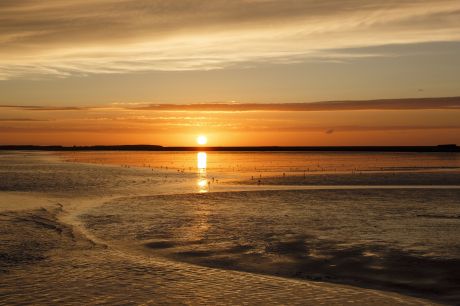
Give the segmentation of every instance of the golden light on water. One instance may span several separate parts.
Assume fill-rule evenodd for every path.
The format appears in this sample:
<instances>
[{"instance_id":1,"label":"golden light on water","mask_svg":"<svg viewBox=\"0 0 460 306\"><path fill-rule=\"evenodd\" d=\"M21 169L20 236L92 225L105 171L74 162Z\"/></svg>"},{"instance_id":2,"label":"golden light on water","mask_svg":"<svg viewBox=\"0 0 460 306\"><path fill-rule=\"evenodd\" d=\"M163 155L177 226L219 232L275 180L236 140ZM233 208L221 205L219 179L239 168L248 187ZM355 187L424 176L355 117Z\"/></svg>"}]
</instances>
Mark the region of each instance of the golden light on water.
<instances>
[{"instance_id":1,"label":"golden light on water","mask_svg":"<svg viewBox=\"0 0 460 306\"><path fill-rule=\"evenodd\" d=\"M205 170L207 167L207 154L204 152L198 152L197 155L197 168L200 170Z\"/></svg>"},{"instance_id":2,"label":"golden light on water","mask_svg":"<svg viewBox=\"0 0 460 306\"><path fill-rule=\"evenodd\" d=\"M200 188L205 189L207 187L208 183L206 179L200 179L197 184Z\"/></svg>"},{"instance_id":3,"label":"golden light on water","mask_svg":"<svg viewBox=\"0 0 460 306\"><path fill-rule=\"evenodd\" d=\"M207 144L207 140L208 141L206 136L202 135L199 135L196 139L196 140L199 145L203 145Z\"/></svg>"},{"instance_id":4,"label":"golden light on water","mask_svg":"<svg viewBox=\"0 0 460 306\"><path fill-rule=\"evenodd\" d=\"M197 155L197 159L198 179L197 183L198 187L198 191L201 193L204 193L209 191L209 185L206 172L207 164L207 153L205 152L198 152Z\"/></svg>"}]
</instances>

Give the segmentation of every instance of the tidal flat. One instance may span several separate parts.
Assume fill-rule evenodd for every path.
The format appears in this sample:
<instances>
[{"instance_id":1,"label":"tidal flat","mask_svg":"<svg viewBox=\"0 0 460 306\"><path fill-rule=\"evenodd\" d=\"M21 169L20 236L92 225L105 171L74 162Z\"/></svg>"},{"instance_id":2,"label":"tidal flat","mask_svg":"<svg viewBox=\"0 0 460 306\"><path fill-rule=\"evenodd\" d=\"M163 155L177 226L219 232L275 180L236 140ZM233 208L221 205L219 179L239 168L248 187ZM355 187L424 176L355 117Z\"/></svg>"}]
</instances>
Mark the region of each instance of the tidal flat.
<instances>
[{"instance_id":1,"label":"tidal flat","mask_svg":"<svg viewBox=\"0 0 460 306\"><path fill-rule=\"evenodd\" d=\"M0 303L5 305L20 304L205 304L323 304L400 305L456 304L460 302L460 180L460 156L452 154L277 153L207 153L204 161L195 153L84 152L72 153L4 152L0 154Z\"/></svg>"}]
</instances>

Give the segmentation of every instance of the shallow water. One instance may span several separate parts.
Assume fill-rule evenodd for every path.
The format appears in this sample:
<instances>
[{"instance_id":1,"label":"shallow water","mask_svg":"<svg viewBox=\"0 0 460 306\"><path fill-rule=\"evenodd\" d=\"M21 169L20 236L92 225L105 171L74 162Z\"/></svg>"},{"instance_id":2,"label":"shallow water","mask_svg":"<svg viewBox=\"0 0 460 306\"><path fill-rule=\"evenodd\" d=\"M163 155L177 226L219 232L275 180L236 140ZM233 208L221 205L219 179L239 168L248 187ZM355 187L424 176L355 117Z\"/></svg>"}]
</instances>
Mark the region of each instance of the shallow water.
<instances>
[{"instance_id":1,"label":"shallow water","mask_svg":"<svg viewBox=\"0 0 460 306\"><path fill-rule=\"evenodd\" d=\"M201 152L206 155L206 168L209 173L235 173L244 174L248 173L273 174L296 174L324 172L388 171L394 172L405 171L450 170L460 170L460 156L456 153L389 153L367 152ZM109 152L67 152L59 154L67 160L106 164L126 165L164 169L169 169L195 172L198 164L199 152Z\"/></svg>"},{"instance_id":2,"label":"shallow water","mask_svg":"<svg viewBox=\"0 0 460 306\"><path fill-rule=\"evenodd\" d=\"M458 176L459 158L454 154L413 154L309 153L207 153L206 166L198 168L197 153L79 152L54 155L42 153L0 153L0 227L2 243L0 247L0 300L8 304L21 302L36 303L122 303L223 303L254 302L300 304L305 302L333 304L405 304L415 302L407 297L374 291L362 291L359 287L383 289L450 303L460 302L460 238L460 192ZM320 283L312 286L311 280L353 285L358 289ZM66 284L61 289L51 290L58 283ZM222 297L215 290L225 292Z\"/></svg>"}]
</instances>

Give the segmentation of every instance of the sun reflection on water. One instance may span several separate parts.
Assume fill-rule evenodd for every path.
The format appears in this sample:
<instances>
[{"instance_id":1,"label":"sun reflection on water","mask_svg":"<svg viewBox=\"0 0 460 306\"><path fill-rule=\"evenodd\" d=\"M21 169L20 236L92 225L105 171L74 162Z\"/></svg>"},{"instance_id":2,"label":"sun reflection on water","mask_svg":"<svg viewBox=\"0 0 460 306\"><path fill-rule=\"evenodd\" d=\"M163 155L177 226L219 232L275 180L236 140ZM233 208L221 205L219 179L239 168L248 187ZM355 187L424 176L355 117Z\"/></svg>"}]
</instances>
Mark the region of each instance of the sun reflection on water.
<instances>
[{"instance_id":1,"label":"sun reflection on water","mask_svg":"<svg viewBox=\"0 0 460 306\"><path fill-rule=\"evenodd\" d=\"M198 152L197 155L197 167L199 171L203 171L203 169L205 173L206 172L207 164L207 153L205 152Z\"/></svg>"},{"instance_id":2,"label":"sun reflection on water","mask_svg":"<svg viewBox=\"0 0 460 306\"><path fill-rule=\"evenodd\" d=\"M207 178L206 170L207 166L207 153L205 152L198 152L197 155L197 163L198 177L197 184L198 188L198 192L203 193L209 192L209 182Z\"/></svg>"}]
</instances>

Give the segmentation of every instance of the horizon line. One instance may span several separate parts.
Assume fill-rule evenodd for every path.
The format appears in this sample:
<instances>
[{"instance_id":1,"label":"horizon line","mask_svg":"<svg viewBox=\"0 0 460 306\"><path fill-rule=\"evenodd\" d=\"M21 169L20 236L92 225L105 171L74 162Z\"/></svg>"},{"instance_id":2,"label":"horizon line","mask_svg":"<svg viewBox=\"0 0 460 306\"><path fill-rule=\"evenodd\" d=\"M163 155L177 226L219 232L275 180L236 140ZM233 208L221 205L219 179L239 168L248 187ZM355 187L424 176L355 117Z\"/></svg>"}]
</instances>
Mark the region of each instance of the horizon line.
<instances>
[{"instance_id":1,"label":"horizon line","mask_svg":"<svg viewBox=\"0 0 460 306\"><path fill-rule=\"evenodd\" d=\"M81 146L43 145L0 145L0 151L92 151L133 151L172 152L177 151L177 152L222 151L238 152L249 151L257 151L302 152L326 151L359 152L369 151L372 152L460 152L460 147L455 144L421 145L419 146L365 146L277 146L186 146L166 146L156 145L139 144L135 145L93 145Z\"/></svg>"}]
</instances>

